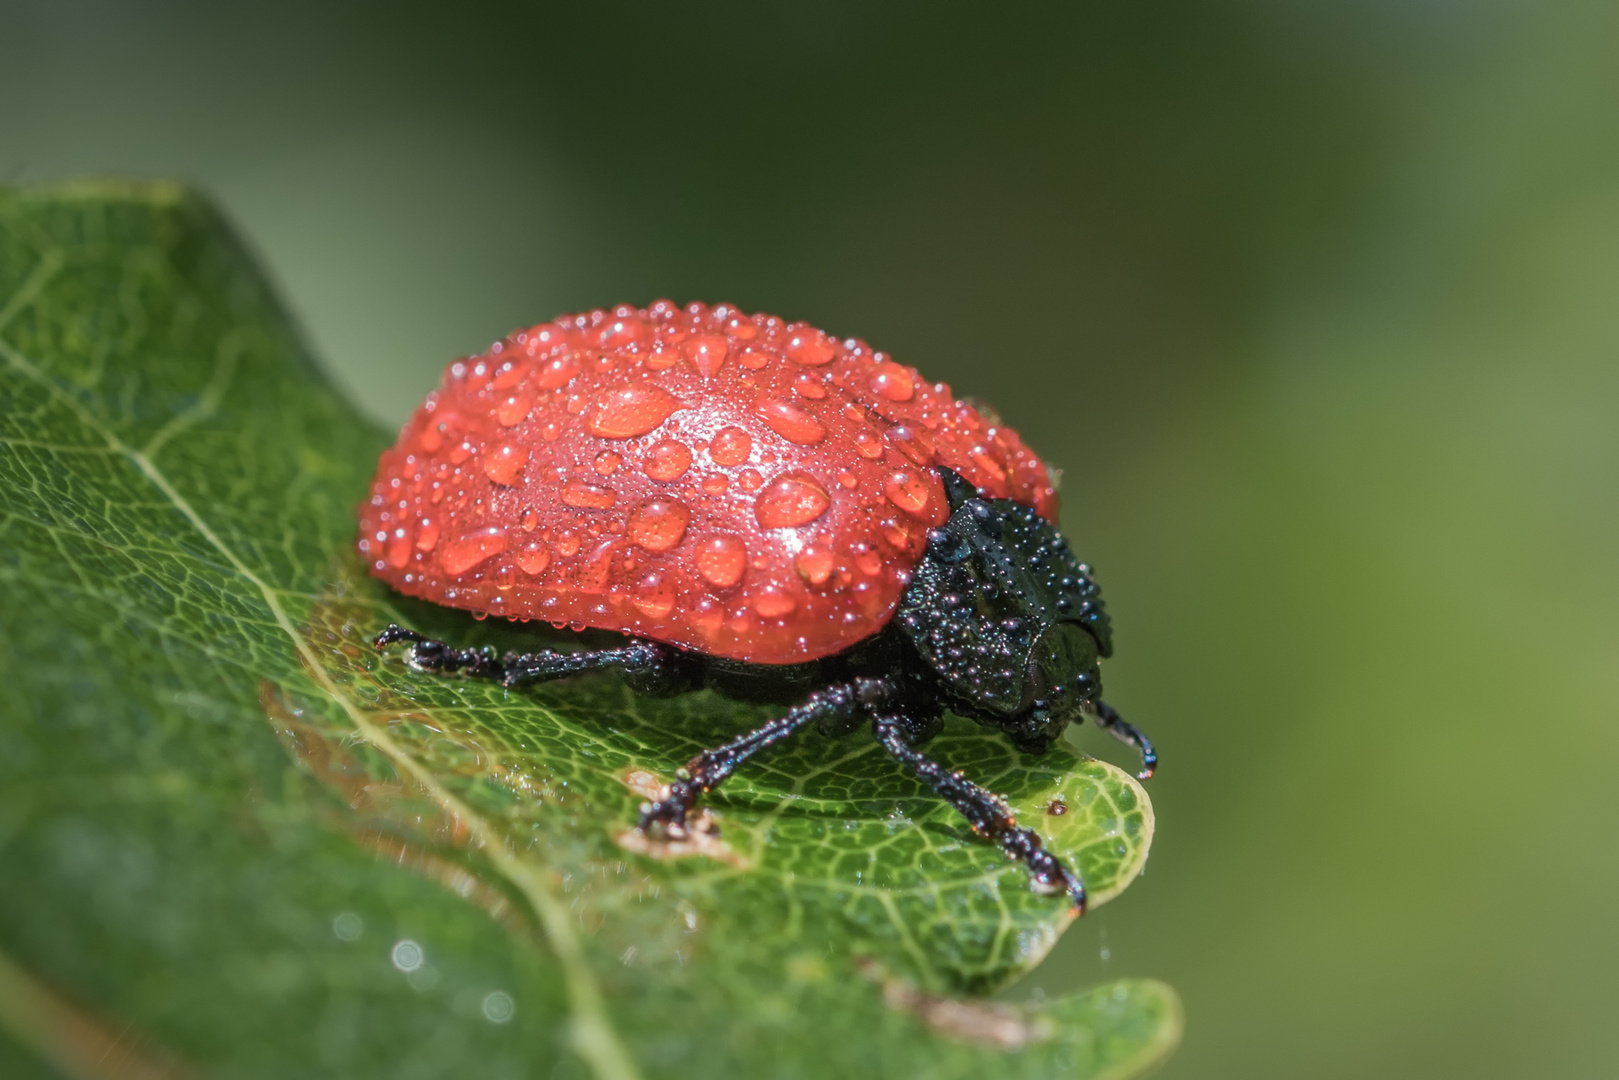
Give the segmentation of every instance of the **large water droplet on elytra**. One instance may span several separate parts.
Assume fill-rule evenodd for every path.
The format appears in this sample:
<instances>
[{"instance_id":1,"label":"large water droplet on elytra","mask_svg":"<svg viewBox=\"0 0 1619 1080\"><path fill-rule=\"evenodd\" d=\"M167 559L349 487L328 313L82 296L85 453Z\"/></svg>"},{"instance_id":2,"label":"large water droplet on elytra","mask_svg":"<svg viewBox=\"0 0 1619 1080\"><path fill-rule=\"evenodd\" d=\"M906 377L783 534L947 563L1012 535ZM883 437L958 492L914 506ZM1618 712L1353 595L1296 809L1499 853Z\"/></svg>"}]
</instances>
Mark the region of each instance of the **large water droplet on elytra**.
<instances>
[{"instance_id":1,"label":"large water droplet on elytra","mask_svg":"<svg viewBox=\"0 0 1619 1080\"><path fill-rule=\"evenodd\" d=\"M667 551L679 544L683 538L690 520L690 509L683 503L674 499L654 498L644 503L633 512L628 522L627 535L632 542L648 552L659 553Z\"/></svg>"},{"instance_id":2,"label":"large water droplet on elytra","mask_svg":"<svg viewBox=\"0 0 1619 1080\"><path fill-rule=\"evenodd\" d=\"M924 430L904 425L899 425L889 429L887 434L890 441L899 451L918 465L928 465L933 461L935 446L931 438Z\"/></svg>"},{"instance_id":3,"label":"large water droplet on elytra","mask_svg":"<svg viewBox=\"0 0 1619 1080\"><path fill-rule=\"evenodd\" d=\"M607 438L630 438L645 434L656 428L674 412L682 408L682 403L666 390L648 383L639 383L605 391L596 397L595 406L586 422L587 429L593 434Z\"/></svg>"},{"instance_id":4,"label":"large water droplet on elytra","mask_svg":"<svg viewBox=\"0 0 1619 1080\"><path fill-rule=\"evenodd\" d=\"M419 444L422 450L430 454L439 450L443 443L442 427L440 423L430 423L421 432L419 436Z\"/></svg>"},{"instance_id":5,"label":"large water droplet on elytra","mask_svg":"<svg viewBox=\"0 0 1619 1080\"><path fill-rule=\"evenodd\" d=\"M719 431L714 437L709 449L709 455L716 464L729 467L739 465L746 461L751 453L752 443L751 436L745 431L732 425Z\"/></svg>"},{"instance_id":6,"label":"large water droplet on elytra","mask_svg":"<svg viewBox=\"0 0 1619 1080\"><path fill-rule=\"evenodd\" d=\"M755 501L756 516L762 527L769 528L797 527L814 520L823 514L830 505L830 498L820 484L810 477L800 474L782 476L766 486Z\"/></svg>"},{"instance_id":7,"label":"large water droplet on elytra","mask_svg":"<svg viewBox=\"0 0 1619 1080\"><path fill-rule=\"evenodd\" d=\"M692 451L685 444L671 440L663 440L649 449L643 463L644 470L649 477L655 480L666 482L676 479L685 473L689 468L693 459Z\"/></svg>"},{"instance_id":8,"label":"large water droplet on elytra","mask_svg":"<svg viewBox=\"0 0 1619 1080\"><path fill-rule=\"evenodd\" d=\"M416 546L419 551L426 552L431 552L438 542L440 536L441 528L439 520L435 518L422 518L417 535Z\"/></svg>"},{"instance_id":9,"label":"large water droplet on elytra","mask_svg":"<svg viewBox=\"0 0 1619 1080\"><path fill-rule=\"evenodd\" d=\"M891 474L884 480L884 490L889 499L899 508L911 514L919 514L926 508L929 496L928 485L918 476L910 471L901 470Z\"/></svg>"},{"instance_id":10,"label":"large water droplet on elytra","mask_svg":"<svg viewBox=\"0 0 1619 1080\"><path fill-rule=\"evenodd\" d=\"M775 398L763 398L755 404L755 411L771 429L787 440L800 445L813 445L823 440L827 433L824 425L811 414L795 405Z\"/></svg>"},{"instance_id":11,"label":"large water droplet on elytra","mask_svg":"<svg viewBox=\"0 0 1619 1080\"><path fill-rule=\"evenodd\" d=\"M566 385L578 375L580 367L576 358L571 353L554 358L540 365L533 384L538 388L544 390L553 390Z\"/></svg>"},{"instance_id":12,"label":"large water droplet on elytra","mask_svg":"<svg viewBox=\"0 0 1619 1080\"><path fill-rule=\"evenodd\" d=\"M404 529L398 529L388 542L385 556L388 563L395 569L403 569L410 559L412 546L408 535Z\"/></svg>"},{"instance_id":13,"label":"large water droplet on elytra","mask_svg":"<svg viewBox=\"0 0 1619 1080\"><path fill-rule=\"evenodd\" d=\"M494 482L503 486L512 486L517 483L529 456L527 448L511 443L499 443L484 454L481 463L485 475Z\"/></svg>"},{"instance_id":14,"label":"large water droplet on elytra","mask_svg":"<svg viewBox=\"0 0 1619 1080\"><path fill-rule=\"evenodd\" d=\"M812 585L821 586L828 580L834 568L834 558L830 550L817 545L810 545L803 549L795 559L795 567L799 574Z\"/></svg>"},{"instance_id":15,"label":"large water droplet on elytra","mask_svg":"<svg viewBox=\"0 0 1619 1080\"><path fill-rule=\"evenodd\" d=\"M698 548L695 561L699 574L712 585L722 588L734 586L741 578L746 566L746 547L740 539L729 536L716 536L703 541Z\"/></svg>"},{"instance_id":16,"label":"large water droplet on elytra","mask_svg":"<svg viewBox=\"0 0 1619 1080\"><path fill-rule=\"evenodd\" d=\"M527 397L520 395L514 395L505 399L496 411L496 419L503 426L510 427L522 422L528 415L532 408L532 401Z\"/></svg>"},{"instance_id":17,"label":"large water droplet on elytra","mask_svg":"<svg viewBox=\"0 0 1619 1080\"><path fill-rule=\"evenodd\" d=\"M881 439L868 427L863 426L854 436L854 443L857 451L866 458L874 460L881 457L883 453L883 445Z\"/></svg>"},{"instance_id":18,"label":"large water droplet on elytra","mask_svg":"<svg viewBox=\"0 0 1619 1080\"><path fill-rule=\"evenodd\" d=\"M556 539L556 547L558 552L562 557L567 558L574 556L579 550L581 541L577 533L571 530L566 530Z\"/></svg>"},{"instance_id":19,"label":"large water droplet on elytra","mask_svg":"<svg viewBox=\"0 0 1619 1080\"><path fill-rule=\"evenodd\" d=\"M719 335L703 334L692 337L682 344L682 351L694 368L706 378L711 378L721 370L729 350L729 342L726 337Z\"/></svg>"},{"instance_id":20,"label":"large water droplet on elytra","mask_svg":"<svg viewBox=\"0 0 1619 1080\"><path fill-rule=\"evenodd\" d=\"M506 550L508 542L505 530L497 526L490 526L462 536L445 544L439 553L439 560L447 574L457 576L495 555Z\"/></svg>"},{"instance_id":21,"label":"large water droplet on elytra","mask_svg":"<svg viewBox=\"0 0 1619 1080\"><path fill-rule=\"evenodd\" d=\"M616 493L612 488L593 484L574 478L564 482L561 489L561 501L568 506L586 509L607 509L612 507L616 501Z\"/></svg>"},{"instance_id":22,"label":"large water droplet on elytra","mask_svg":"<svg viewBox=\"0 0 1619 1080\"><path fill-rule=\"evenodd\" d=\"M805 373L795 380L793 386L796 393L807 400L820 400L825 398L828 392L824 384L815 376Z\"/></svg>"},{"instance_id":23,"label":"large water droplet on elytra","mask_svg":"<svg viewBox=\"0 0 1619 1080\"><path fill-rule=\"evenodd\" d=\"M877 365L872 375L870 384L873 392L886 399L898 402L910 401L914 395L915 385L911 370L895 363L886 361Z\"/></svg>"},{"instance_id":24,"label":"large water droplet on elytra","mask_svg":"<svg viewBox=\"0 0 1619 1080\"><path fill-rule=\"evenodd\" d=\"M518 384L527 373L527 367L513 360L507 360L498 367L491 383L492 388L503 391L510 389Z\"/></svg>"},{"instance_id":25,"label":"large water droplet on elytra","mask_svg":"<svg viewBox=\"0 0 1619 1080\"><path fill-rule=\"evenodd\" d=\"M551 559L548 548L543 542L536 540L530 542L520 549L514 558L518 566L524 573L536 577L549 566Z\"/></svg>"},{"instance_id":26,"label":"large water droplet on elytra","mask_svg":"<svg viewBox=\"0 0 1619 1080\"><path fill-rule=\"evenodd\" d=\"M775 585L768 585L752 597L752 607L761 617L771 619L783 618L792 613L797 608L797 600L792 594Z\"/></svg>"},{"instance_id":27,"label":"large water droplet on elytra","mask_svg":"<svg viewBox=\"0 0 1619 1080\"><path fill-rule=\"evenodd\" d=\"M672 584L660 573L654 572L643 578L637 585L631 595L631 601L638 611L650 618L660 619L666 617L673 609L676 597L676 591Z\"/></svg>"},{"instance_id":28,"label":"large water droplet on elytra","mask_svg":"<svg viewBox=\"0 0 1619 1080\"><path fill-rule=\"evenodd\" d=\"M767 366L772 358L772 354L764 350L750 348L742 352L738 357L738 361L743 367L753 370L758 370Z\"/></svg>"},{"instance_id":29,"label":"large water droplet on elytra","mask_svg":"<svg viewBox=\"0 0 1619 1080\"><path fill-rule=\"evenodd\" d=\"M711 495L723 495L729 488L729 478L723 474L715 474L704 478L700 486L703 491Z\"/></svg>"},{"instance_id":30,"label":"large water droplet on elytra","mask_svg":"<svg viewBox=\"0 0 1619 1080\"><path fill-rule=\"evenodd\" d=\"M798 326L791 328L785 351L790 358L798 363L811 366L819 366L830 362L836 356L836 348L822 331L810 327Z\"/></svg>"},{"instance_id":31,"label":"large water droplet on elytra","mask_svg":"<svg viewBox=\"0 0 1619 1080\"><path fill-rule=\"evenodd\" d=\"M596 472L604 476L611 475L618 468L622 461L622 456L613 451L607 450L597 455L593 464Z\"/></svg>"},{"instance_id":32,"label":"large water droplet on elytra","mask_svg":"<svg viewBox=\"0 0 1619 1080\"><path fill-rule=\"evenodd\" d=\"M758 491L763 484L763 477L757 470L750 468L742 470L738 475L738 482L744 490L751 493Z\"/></svg>"}]
</instances>

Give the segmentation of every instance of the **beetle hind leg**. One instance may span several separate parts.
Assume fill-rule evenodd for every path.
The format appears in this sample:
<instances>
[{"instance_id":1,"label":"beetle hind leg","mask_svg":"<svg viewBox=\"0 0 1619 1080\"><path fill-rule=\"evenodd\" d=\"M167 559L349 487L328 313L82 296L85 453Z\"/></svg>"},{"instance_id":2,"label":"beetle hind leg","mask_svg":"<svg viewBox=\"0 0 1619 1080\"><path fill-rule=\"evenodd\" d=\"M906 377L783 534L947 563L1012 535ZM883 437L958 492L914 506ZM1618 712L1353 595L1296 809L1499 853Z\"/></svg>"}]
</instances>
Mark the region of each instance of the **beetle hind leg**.
<instances>
[{"instance_id":1,"label":"beetle hind leg","mask_svg":"<svg viewBox=\"0 0 1619 1080\"><path fill-rule=\"evenodd\" d=\"M414 670L434 673L459 673L468 677L490 679L508 687L599 671L618 670L636 692L659 694L679 693L694 686L692 664L674 648L646 640L634 640L618 648L568 652L547 649L529 653L509 652L501 655L489 646L460 649L392 623L373 640L379 650L396 643L408 643L404 659Z\"/></svg>"},{"instance_id":2,"label":"beetle hind leg","mask_svg":"<svg viewBox=\"0 0 1619 1080\"><path fill-rule=\"evenodd\" d=\"M877 739L891 755L904 764L920 779L927 783L966 818L975 832L995 842L1008 855L1026 865L1037 890L1067 893L1075 915L1084 915L1087 901L1084 885L1055 855L1045 849L1039 835L1033 830L1018 827L1013 815L1000 797L927 757L909 744L903 720L895 717L878 717L874 723Z\"/></svg>"}]
</instances>

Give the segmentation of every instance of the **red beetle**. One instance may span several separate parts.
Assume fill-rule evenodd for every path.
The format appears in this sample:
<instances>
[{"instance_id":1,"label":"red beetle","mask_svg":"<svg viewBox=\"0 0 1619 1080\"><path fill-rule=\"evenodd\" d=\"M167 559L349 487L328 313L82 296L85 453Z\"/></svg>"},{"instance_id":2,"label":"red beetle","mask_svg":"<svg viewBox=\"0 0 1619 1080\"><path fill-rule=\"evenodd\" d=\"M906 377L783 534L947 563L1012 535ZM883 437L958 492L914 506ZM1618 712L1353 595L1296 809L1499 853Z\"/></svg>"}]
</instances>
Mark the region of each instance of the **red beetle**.
<instances>
[{"instance_id":1,"label":"red beetle","mask_svg":"<svg viewBox=\"0 0 1619 1080\"><path fill-rule=\"evenodd\" d=\"M1081 912L1085 888L993 794L936 764L916 749L939 730L945 708L1005 732L1022 751L1044 753L1073 719L1087 715L1141 752L1144 780L1157 764L1151 742L1100 700L1099 658L1111 654L1110 628L1095 582L1054 527L1058 500L1045 467L1012 430L857 339L839 341L810 326L729 307L660 302L562 317L511 335L480 356L455 362L380 460L370 499L361 509L359 549L376 575L404 593L482 613L627 634L623 646L592 651L511 653L456 648L393 625L375 643L409 642L407 661L417 669L493 679L509 686L600 670L618 670L635 690L666 695L706 686L733 697L793 706L780 719L693 759L661 800L643 807L640 828L680 836L694 803L755 753L813 722L834 735L870 721L880 743L966 816L974 829L1026 864L1037 888L1066 891Z\"/></svg>"}]
</instances>

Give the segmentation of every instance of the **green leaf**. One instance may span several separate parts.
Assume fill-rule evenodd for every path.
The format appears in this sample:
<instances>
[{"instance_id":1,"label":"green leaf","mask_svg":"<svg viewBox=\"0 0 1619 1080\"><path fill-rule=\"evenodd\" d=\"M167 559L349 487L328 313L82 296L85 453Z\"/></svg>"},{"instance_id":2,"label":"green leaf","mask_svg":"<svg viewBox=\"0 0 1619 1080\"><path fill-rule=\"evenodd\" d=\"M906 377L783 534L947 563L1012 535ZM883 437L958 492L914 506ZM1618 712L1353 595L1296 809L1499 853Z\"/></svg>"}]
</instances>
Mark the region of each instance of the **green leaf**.
<instances>
[{"instance_id":1,"label":"green leaf","mask_svg":"<svg viewBox=\"0 0 1619 1080\"><path fill-rule=\"evenodd\" d=\"M0 1064L46 1061L70 1075L143 1075L524 1076L1131 1076L1169 1053L1179 1033L1178 1003L1167 986L1133 979L1025 1006L983 1001L1039 961L1068 922L1063 900L1031 892L1025 875L859 735L838 742L810 735L747 767L710 801L718 833L683 851L653 846L629 830L639 801L690 755L764 719L766 712L703 694L654 702L600 677L519 692L412 673L365 643L392 619L459 641L532 642L537 633L394 597L362 572L352 553L353 511L385 439L329 389L237 242L205 204L175 186L84 185L0 194L0 861L0 1031ZM1121 771L1059 749L1037 760L960 721L931 745L940 757L1000 791L1079 869L1098 903L1124 888L1145 860L1153 823L1144 793Z\"/></svg>"}]
</instances>

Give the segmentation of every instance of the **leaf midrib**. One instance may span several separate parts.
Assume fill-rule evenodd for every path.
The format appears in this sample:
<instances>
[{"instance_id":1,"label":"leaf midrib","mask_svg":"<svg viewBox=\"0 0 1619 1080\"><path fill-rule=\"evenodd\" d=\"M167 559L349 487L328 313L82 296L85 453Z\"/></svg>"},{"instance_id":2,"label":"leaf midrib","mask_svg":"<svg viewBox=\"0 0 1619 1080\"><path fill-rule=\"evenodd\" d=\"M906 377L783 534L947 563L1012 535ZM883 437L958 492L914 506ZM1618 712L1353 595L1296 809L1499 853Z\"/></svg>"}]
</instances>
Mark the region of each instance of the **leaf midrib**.
<instances>
[{"instance_id":1,"label":"leaf midrib","mask_svg":"<svg viewBox=\"0 0 1619 1080\"><path fill-rule=\"evenodd\" d=\"M274 621L296 649L310 678L343 710L358 734L414 779L445 812L462 820L495 868L523 894L537 913L547 940L562 967L570 1011L572 1042L599 1080L639 1080L639 1070L612 1025L602 994L560 899L552 891L543 874L513 856L499 830L446 790L428 770L394 743L390 736L370 722L358 705L333 683L283 607L277 590L252 571L185 499L146 453L128 445L10 343L0 337L0 353L15 370L36 383L77 417L84 429L104 441L109 451L126 458L229 566L233 572L256 589ZM148 445L160 446L211 415L225 396L229 381L217 378L229 351L222 350L207 389L191 409L166 425ZM63 263L53 252L45 257L0 311L0 330L32 302Z\"/></svg>"}]
</instances>

